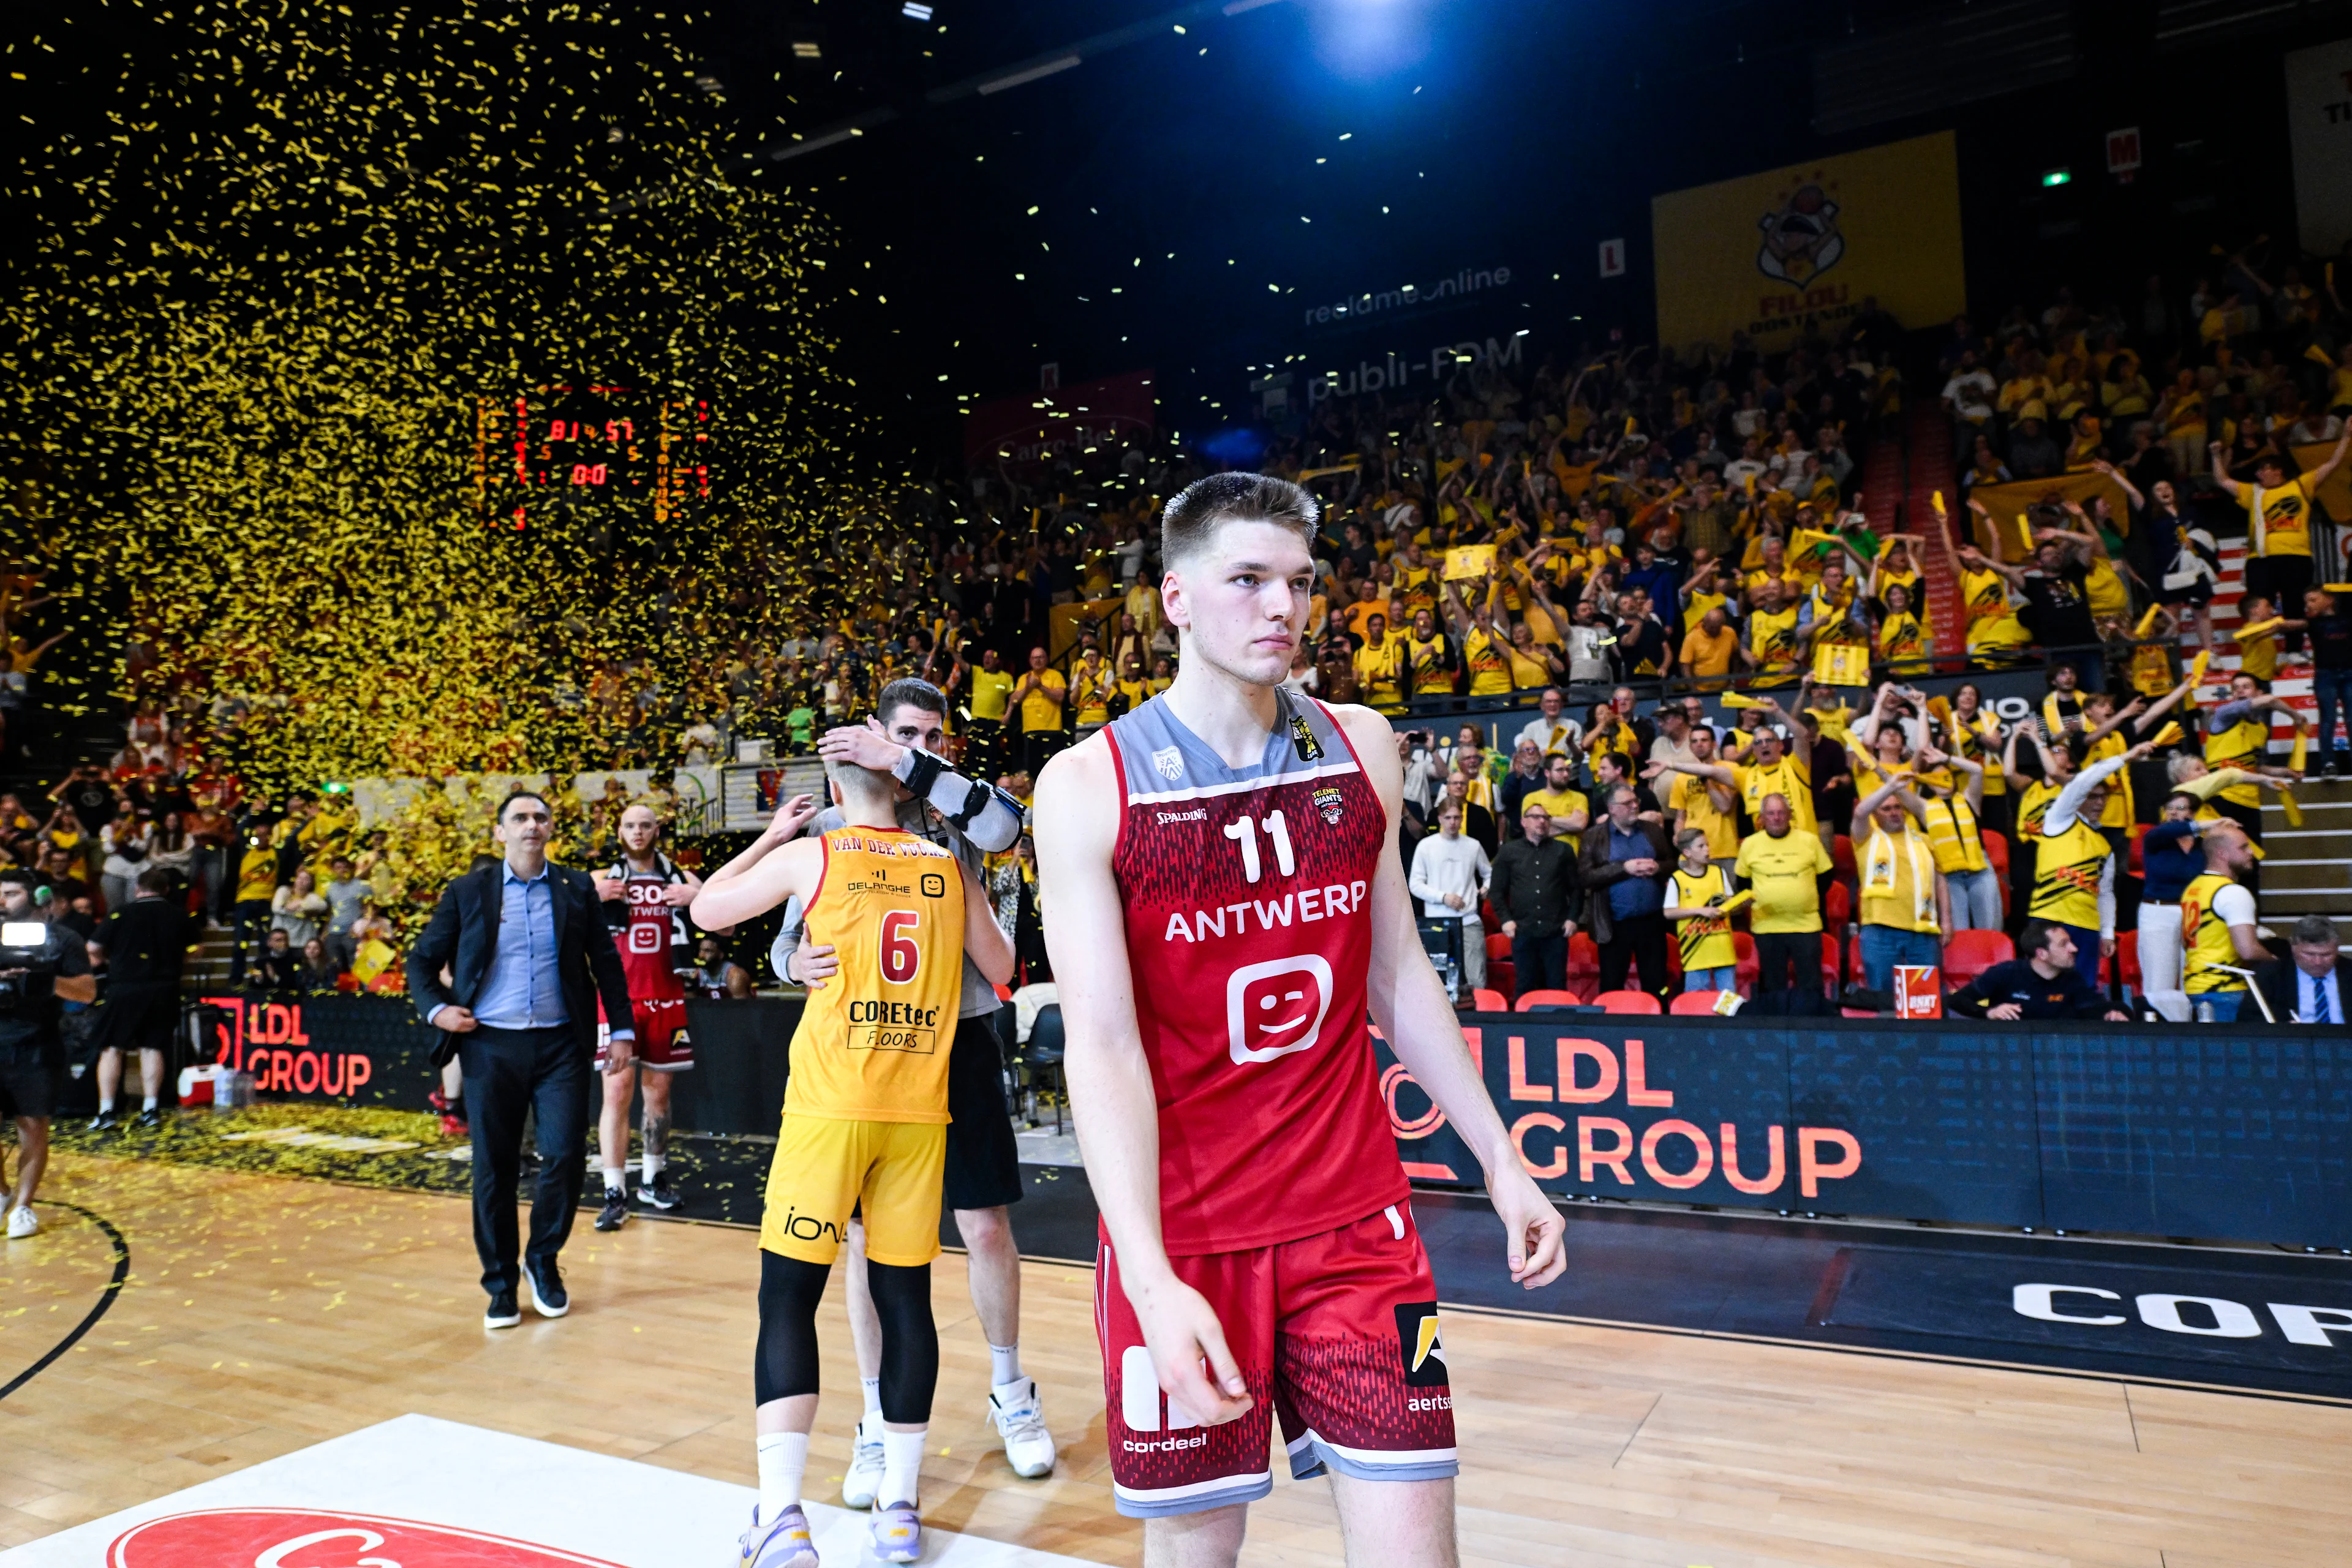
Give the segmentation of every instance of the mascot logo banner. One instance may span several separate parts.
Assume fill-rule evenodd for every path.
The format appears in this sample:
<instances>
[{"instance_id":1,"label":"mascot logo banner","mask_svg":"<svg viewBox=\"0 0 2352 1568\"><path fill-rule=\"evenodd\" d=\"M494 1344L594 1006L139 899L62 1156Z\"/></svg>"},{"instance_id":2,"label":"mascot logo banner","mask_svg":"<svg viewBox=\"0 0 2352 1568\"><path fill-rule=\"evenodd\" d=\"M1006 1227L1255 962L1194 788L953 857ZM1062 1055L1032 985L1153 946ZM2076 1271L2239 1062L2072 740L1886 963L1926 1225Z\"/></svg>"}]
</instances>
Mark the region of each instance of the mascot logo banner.
<instances>
[{"instance_id":1,"label":"mascot logo banner","mask_svg":"<svg viewBox=\"0 0 2352 1568\"><path fill-rule=\"evenodd\" d=\"M1956 148L1952 134L1944 132L1657 196L1652 204L1660 341L1682 348L1706 342L1727 346L1735 331L1746 331L1763 353L1783 351L1811 331L1829 333L1864 311L1867 300L1913 329L1948 319L1965 308Z\"/></svg>"}]
</instances>

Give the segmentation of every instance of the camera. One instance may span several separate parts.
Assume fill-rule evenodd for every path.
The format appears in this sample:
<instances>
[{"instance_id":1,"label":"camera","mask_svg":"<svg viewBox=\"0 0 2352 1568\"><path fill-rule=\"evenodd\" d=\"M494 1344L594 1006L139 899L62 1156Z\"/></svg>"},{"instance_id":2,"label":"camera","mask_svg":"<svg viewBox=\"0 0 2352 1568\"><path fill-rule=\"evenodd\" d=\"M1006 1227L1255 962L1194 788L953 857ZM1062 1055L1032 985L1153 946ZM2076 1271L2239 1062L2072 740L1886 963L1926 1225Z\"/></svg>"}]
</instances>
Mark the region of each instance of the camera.
<instances>
[{"instance_id":1,"label":"camera","mask_svg":"<svg viewBox=\"0 0 2352 1568\"><path fill-rule=\"evenodd\" d=\"M49 949L49 927L43 921L30 920L0 921L0 1012L12 1012L22 1008L30 998L28 982L33 976L53 974L57 965Z\"/></svg>"}]
</instances>

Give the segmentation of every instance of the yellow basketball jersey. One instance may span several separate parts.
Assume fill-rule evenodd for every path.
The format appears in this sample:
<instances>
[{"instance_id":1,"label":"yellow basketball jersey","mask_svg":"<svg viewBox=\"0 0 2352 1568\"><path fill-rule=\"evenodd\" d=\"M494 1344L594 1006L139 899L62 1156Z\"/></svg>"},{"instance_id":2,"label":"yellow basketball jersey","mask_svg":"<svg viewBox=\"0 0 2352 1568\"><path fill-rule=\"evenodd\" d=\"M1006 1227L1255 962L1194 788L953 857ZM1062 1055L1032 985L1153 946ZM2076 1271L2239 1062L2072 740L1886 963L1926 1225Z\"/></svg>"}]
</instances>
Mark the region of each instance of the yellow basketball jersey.
<instances>
[{"instance_id":1,"label":"yellow basketball jersey","mask_svg":"<svg viewBox=\"0 0 2352 1568\"><path fill-rule=\"evenodd\" d=\"M1948 875L1981 870L1987 864L1976 816L1964 796L1957 794L1949 797L1930 797L1924 802L1927 826L1938 868Z\"/></svg>"},{"instance_id":2,"label":"yellow basketball jersey","mask_svg":"<svg viewBox=\"0 0 2352 1568\"><path fill-rule=\"evenodd\" d=\"M1676 934L1684 970L1731 967L1738 962L1728 915L1712 914L1686 917L1678 922ZM1678 868L1673 872L1675 905L1685 909L1705 907L1711 900L1731 896L1730 877L1724 868L1710 866L1707 870L1696 876Z\"/></svg>"},{"instance_id":3,"label":"yellow basketball jersey","mask_svg":"<svg viewBox=\"0 0 2352 1568\"><path fill-rule=\"evenodd\" d=\"M2246 984L2241 976L2211 967L2217 964L2242 966L2230 930L2211 907L2221 890L2236 884L2231 877L2207 872L2192 879L2184 890L2181 901L2181 938L2186 959L2185 990L2194 994L2246 990Z\"/></svg>"},{"instance_id":4,"label":"yellow basketball jersey","mask_svg":"<svg viewBox=\"0 0 2352 1568\"><path fill-rule=\"evenodd\" d=\"M2077 817L2064 832L2052 837L2045 830L2038 844L2035 879L2029 912L2034 918L2054 921L2078 929L2095 930L2100 927L2099 892L2103 868L2113 849L2097 827Z\"/></svg>"},{"instance_id":5,"label":"yellow basketball jersey","mask_svg":"<svg viewBox=\"0 0 2352 1568\"><path fill-rule=\"evenodd\" d=\"M2252 772L2266 763L2270 731L2267 712L2244 720L2217 733L2208 733L2204 744L2204 756L2210 769L2215 772L2232 767ZM2259 806L2259 792L2252 783L2226 785L2220 793L2221 799L2245 807Z\"/></svg>"},{"instance_id":6,"label":"yellow basketball jersey","mask_svg":"<svg viewBox=\"0 0 2352 1568\"><path fill-rule=\"evenodd\" d=\"M811 994L792 1042L785 1112L843 1120L946 1124L950 1051L958 1021L962 970L964 889L958 862L949 850L902 830L850 826L824 835L824 866L818 889L805 908L807 939L836 949L840 973Z\"/></svg>"}]
</instances>

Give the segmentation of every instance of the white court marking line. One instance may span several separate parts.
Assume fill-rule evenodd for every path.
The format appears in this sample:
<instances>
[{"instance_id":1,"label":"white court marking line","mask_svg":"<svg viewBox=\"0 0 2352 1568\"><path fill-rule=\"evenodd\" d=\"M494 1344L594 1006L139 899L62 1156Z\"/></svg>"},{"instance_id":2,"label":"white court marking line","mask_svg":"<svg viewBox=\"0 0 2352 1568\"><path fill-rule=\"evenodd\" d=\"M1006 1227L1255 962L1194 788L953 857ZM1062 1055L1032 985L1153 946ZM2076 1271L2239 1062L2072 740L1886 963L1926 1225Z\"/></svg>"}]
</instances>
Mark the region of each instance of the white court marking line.
<instances>
[{"instance_id":1,"label":"white court marking line","mask_svg":"<svg viewBox=\"0 0 2352 1568\"><path fill-rule=\"evenodd\" d=\"M458 1527L572 1552L626 1568L707 1568L731 1562L757 1494L752 1489L596 1453L411 1413L0 1552L7 1568L96 1568L111 1542L136 1523L204 1510L278 1507L376 1515ZM961 1568L1094 1568L1084 1560L929 1528L923 1563ZM812 1500L805 1507L827 1567L872 1563L865 1544L866 1515Z\"/></svg>"}]
</instances>

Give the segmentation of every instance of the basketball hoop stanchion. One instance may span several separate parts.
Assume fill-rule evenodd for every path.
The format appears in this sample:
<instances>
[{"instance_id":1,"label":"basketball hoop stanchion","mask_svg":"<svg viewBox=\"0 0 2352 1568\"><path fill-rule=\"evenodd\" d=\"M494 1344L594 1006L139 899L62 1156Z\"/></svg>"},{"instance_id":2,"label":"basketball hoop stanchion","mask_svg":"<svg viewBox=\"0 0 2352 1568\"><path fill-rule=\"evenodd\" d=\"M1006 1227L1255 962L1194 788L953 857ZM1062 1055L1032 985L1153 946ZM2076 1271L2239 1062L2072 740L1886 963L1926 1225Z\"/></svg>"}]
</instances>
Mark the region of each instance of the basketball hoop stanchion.
<instances>
[{"instance_id":1,"label":"basketball hoop stanchion","mask_svg":"<svg viewBox=\"0 0 2352 1568\"><path fill-rule=\"evenodd\" d=\"M2278 1021L2259 986L2252 971L2236 965L2200 963L2190 964L2191 968L2231 973L2247 980L2247 989L2256 1001L2266 1022L2275 1025Z\"/></svg>"}]
</instances>

